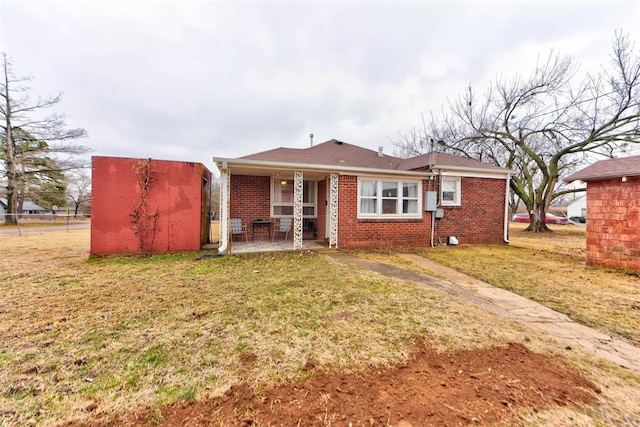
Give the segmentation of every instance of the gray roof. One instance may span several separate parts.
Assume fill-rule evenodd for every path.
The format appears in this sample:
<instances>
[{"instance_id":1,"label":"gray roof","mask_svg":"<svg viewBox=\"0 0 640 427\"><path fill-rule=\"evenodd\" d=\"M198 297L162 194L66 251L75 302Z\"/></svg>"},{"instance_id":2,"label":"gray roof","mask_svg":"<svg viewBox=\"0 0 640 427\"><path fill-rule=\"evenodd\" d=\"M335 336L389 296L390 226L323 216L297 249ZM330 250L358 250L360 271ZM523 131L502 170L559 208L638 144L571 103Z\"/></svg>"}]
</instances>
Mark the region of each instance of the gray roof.
<instances>
[{"instance_id":1,"label":"gray roof","mask_svg":"<svg viewBox=\"0 0 640 427\"><path fill-rule=\"evenodd\" d=\"M25 211L47 211L48 209L42 207L30 201L24 201L23 204L22 210ZM0 203L3 207L7 207L7 199L5 198L0 198Z\"/></svg>"},{"instance_id":2,"label":"gray roof","mask_svg":"<svg viewBox=\"0 0 640 427\"><path fill-rule=\"evenodd\" d=\"M622 177L640 176L640 156L632 156L630 157L620 158L601 160L565 178L564 181L568 183L579 180L585 182L590 181L603 180Z\"/></svg>"},{"instance_id":3,"label":"gray roof","mask_svg":"<svg viewBox=\"0 0 640 427\"><path fill-rule=\"evenodd\" d=\"M493 172L511 172L507 170L494 165L467 158L441 153L426 154L406 159L402 159L357 146L333 139L314 146L302 149L290 148L278 148L245 156L240 159L290 163L322 165L332 165L346 167L380 169L407 171L430 168L430 166L439 167L454 167L485 170Z\"/></svg>"}]
</instances>

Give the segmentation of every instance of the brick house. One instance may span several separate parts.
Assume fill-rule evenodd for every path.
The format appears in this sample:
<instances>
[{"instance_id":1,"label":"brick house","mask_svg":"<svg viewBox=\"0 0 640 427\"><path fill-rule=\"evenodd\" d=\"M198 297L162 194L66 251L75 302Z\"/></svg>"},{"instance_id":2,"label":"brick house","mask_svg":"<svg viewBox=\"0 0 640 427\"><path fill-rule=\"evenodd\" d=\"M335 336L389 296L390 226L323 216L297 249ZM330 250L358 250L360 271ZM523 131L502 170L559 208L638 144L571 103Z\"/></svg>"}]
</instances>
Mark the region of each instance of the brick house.
<instances>
[{"instance_id":1,"label":"brick house","mask_svg":"<svg viewBox=\"0 0 640 427\"><path fill-rule=\"evenodd\" d=\"M282 218L293 218L292 242L294 249L301 249L303 238L314 238L328 242L330 247L355 248L427 247L445 243L476 244L500 244L508 241L508 187L511 171L471 159L440 153L429 154L403 159L383 154L382 148L377 152L333 139L305 149L279 148L237 158L213 158L221 174L221 252L228 251L229 239L228 218L239 218L246 225L249 236L254 239L268 239L273 226Z\"/></svg>"},{"instance_id":2,"label":"brick house","mask_svg":"<svg viewBox=\"0 0 640 427\"><path fill-rule=\"evenodd\" d=\"M624 158L601 160L566 178L564 182L582 181L587 184L587 253L587 264L594 265L640 270L640 155Z\"/></svg>"}]
</instances>

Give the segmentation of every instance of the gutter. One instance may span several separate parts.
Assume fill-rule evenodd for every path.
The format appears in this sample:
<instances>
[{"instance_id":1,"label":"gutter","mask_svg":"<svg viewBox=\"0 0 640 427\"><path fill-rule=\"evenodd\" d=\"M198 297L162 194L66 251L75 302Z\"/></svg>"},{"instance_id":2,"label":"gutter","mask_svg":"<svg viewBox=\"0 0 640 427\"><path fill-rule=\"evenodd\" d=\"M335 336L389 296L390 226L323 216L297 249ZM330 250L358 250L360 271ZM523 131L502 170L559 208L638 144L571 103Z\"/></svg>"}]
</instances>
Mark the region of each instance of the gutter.
<instances>
[{"instance_id":1,"label":"gutter","mask_svg":"<svg viewBox=\"0 0 640 427\"><path fill-rule=\"evenodd\" d=\"M310 172L341 172L345 174L359 173L364 174L416 176L414 177L435 176L436 174L432 172L409 170L385 169L334 165L284 162L230 158L218 158L214 157L213 161L219 169L225 164L234 167L246 167L256 169L271 169L275 168L292 171L299 170ZM431 170L440 170L439 175L449 175L464 176L465 172L471 175L466 176L493 178L497 176L510 176L512 171L508 169L489 169L458 166L436 165L432 165ZM463 175L455 173L463 173Z\"/></svg>"},{"instance_id":2,"label":"gutter","mask_svg":"<svg viewBox=\"0 0 640 427\"><path fill-rule=\"evenodd\" d=\"M218 158L213 157L213 161L220 170L222 165L224 168L226 165L238 167L245 167L257 169L272 169L277 168L283 170L288 170L292 171L299 170L310 172L340 172L352 174L355 172L365 174L379 174L413 176L419 177L430 176L429 172L421 171L413 171L359 167L354 167L334 165L326 165L320 164L316 165L307 163L286 163L271 161L240 159Z\"/></svg>"}]
</instances>

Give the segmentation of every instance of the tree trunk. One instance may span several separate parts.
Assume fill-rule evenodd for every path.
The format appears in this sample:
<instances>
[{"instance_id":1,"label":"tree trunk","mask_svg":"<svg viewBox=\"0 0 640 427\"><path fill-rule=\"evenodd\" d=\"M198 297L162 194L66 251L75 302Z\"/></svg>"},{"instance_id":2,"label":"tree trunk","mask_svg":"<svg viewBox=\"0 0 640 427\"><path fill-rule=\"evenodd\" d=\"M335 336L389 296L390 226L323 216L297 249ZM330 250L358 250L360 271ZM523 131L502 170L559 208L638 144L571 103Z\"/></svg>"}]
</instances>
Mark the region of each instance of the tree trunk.
<instances>
[{"instance_id":1,"label":"tree trunk","mask_svg":"<svg viewBox=\"0 0 640 427\"><path fill-rule=\"evenodd\" d=\"M534 211L533 217L531 222L529 231L540 232L551 232L552 230L547 227L546 222L546 209L544 204L536 204Z\"/></svg>"},{"instance_id":2,"label":"tree trunk","mask_svg":"<svg viewBox=\"0 0 640 427\"><path fill-rule=\"evenodd\" d=\"M4 64L4 90L3 96L6 101L5 109L6 113L5 122L6 127L5 146L7 183L6 187L7 205L7 215L5 215L5 225L13 225L17 224L17 204L16 179L17 173L15 161L15 148L12 130L12 108L10 98L8 70L6 55L3 56Z\"/></svg>"}]
</instances>

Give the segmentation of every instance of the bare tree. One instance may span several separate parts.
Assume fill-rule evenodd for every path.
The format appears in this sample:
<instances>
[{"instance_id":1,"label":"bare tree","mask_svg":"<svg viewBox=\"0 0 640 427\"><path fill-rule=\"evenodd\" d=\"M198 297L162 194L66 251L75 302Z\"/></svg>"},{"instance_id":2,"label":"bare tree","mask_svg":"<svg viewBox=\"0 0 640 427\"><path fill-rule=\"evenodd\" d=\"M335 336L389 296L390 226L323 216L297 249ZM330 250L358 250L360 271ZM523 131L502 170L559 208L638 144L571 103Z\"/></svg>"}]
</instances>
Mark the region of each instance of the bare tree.
<instances>
[{"instance_id":1,"label":"bare tree","mask_svg":"<svg viewBox=\"0 0 640 427\"><path fill-rule=\"evenodd\" d=\"M79 213L90 210L90 208L92 197L91 179L90 174L86 172L86 169L82 169L71 174L68 174L67 183L67 193L69 198L73 204L74 211L73 213L74 217L77 217Z\"/></svg>"},{"instance_id":2,"label":"bare tree","mask_svg":"<svg viewBox=\"0 0 640 427\"><path fill-rule=\"evenodd\" d=\"M4 223L13 224L16 220L15 215L18 210L18 198L21 188L25 187L25 180L32 179L36 176L51 176L81 167L83 163L76 156L89 152L89 148L70 142L87 135L84 129L67 129L64 120L64 116L56 113L45 115L46 110L55 106L61 101L61 94L32 101L29 96L30 87L24 85L30 78L18 78L13 73L11 63L3 52L0 65L2 74L0 84L0 144L2 149L0 153L0 167L6 179L7 214Z\"/></svg>"},{"instance_id":3,"label":"bare tree","mask_svg":"<svg viewBox=\"0 0 640 427\"><path fill-rule=\"evenodd\" d=\"M614 42L611 67L596 73L588 73L582 78L578 79L578 69L572 57L558 55L552 52L536 68L528 78L517 76L509 81L499 76L482 97L478 97L471 88L451 103L441 117L432 116L428 126L428 131L440 149L515 170L509 186L529 211L531 220L528 231L549 231L545 221L546 212L555 198L584 189L563 187L559 178L585 162L601 156L611 157L622 151L631 143L640 143L640 59L627 38L618 33ZM423 153L427 151L427 126L423 133L414 131L402 136L395 144L405 153Z\"/></svg>"}]
</instances>

